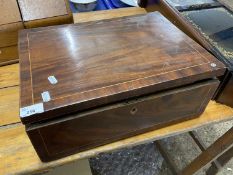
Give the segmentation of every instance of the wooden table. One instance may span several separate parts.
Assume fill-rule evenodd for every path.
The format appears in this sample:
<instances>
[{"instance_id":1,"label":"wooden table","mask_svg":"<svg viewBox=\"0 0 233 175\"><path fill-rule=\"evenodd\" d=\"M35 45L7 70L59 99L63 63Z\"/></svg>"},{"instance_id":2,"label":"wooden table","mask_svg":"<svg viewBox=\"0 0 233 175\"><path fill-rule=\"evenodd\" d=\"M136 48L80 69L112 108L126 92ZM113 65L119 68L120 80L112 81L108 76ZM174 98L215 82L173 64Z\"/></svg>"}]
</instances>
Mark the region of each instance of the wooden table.
<instances>
[{"instance_id":1,"label":"wooden table","mask_svg":"<svg viewBox=\"0 0 233 175\"><path fill-rule=\"evenodd\" d=\"M107 152L118 149L132 146L157 140L167 137L190 131L210 124L231 120L233 119L233 109L224 105L218 104L213 101L211 101L203 114L198 118L173 125L156 130L150 132L126 139L109 144L86 151L78 153L68 157L47 163L42 163L39 159L31 144L29 139L26 134L24 127L20 122L18 116L19 86L19 68L18 64L0 67L0 141L0 175L11 174L32 174L47 171L50 169L82 159L95 156L103 152ZM131 9L129 15L132 15L134 10L136 14L142 13L146 13L146 11L142 9ZM101 12L101 14L107 13L105 14L111 13L113 17L116 17L116 12L106 11L108 12ZM92 14L88 13L89 18L87 18L90 22ZM74 21L77 21L81 19L76 20L78 15L74 15ZM98 19L96 13L95 15L95 20ZM83 13L82 16L86 16Z\"/></svg>"}]
</instances>

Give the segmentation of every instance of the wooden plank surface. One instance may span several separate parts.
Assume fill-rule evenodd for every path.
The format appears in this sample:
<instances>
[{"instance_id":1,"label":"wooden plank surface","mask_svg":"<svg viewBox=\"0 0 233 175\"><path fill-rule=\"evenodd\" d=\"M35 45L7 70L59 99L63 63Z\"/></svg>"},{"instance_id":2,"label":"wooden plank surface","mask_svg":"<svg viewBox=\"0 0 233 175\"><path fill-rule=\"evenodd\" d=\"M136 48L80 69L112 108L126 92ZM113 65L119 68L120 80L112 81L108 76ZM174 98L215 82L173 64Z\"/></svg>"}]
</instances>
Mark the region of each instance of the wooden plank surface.
<instances>
[{"instance_id":1,"label":"wooden plank surface","mask_svg":"<svg viewBox=\"0 0 233 175\"><path fill-rule=\"evenodd\" d=\"M14 123L20 122L19 113L19 88L17 85L16 87L12 87L0 89L0 126L4 125L8 125Z\"/></svg>"},{"instance_id":2,"label":"wooden plank surface","mask_svg":"<svg viewBox=\"0 0 233 175\"><path fill-rule=\"evenodd\" d=\"M5 24L13 23L16 22L21 21L21 18L19 10L17 3L17 0L1 0L0 7L0 25Z\"/></svg>"},{"instance_id":3,"label":"wooden plank surface","mask_svg":"<svg viewBox=\"0 0 233 175\"><path fill-rule=\"evenodd\" d=\"M4 66L0 67L0 89L3 88L15 86L19 85L19 64L11 64L13 65Z\"/></svg>"},{"instance_id":4,"label":"wooden plank surface","mask_svg":"<svg viewBox=\"0 0 233 175\"><path fill-rule=\"evenodd\" d=\"M145 14L147 13L145 9L143 8L136 7L133 7L129 8L125 8L109 10L97 11L90 12L84 13L74 13L73 15L73 19L74 23L78 23L94 21L104 20L109 19L122 17L134 15L141 14Z\"/></svg>"},{"instance_id":5,"label":"wooden plank surface","mask_svg":"<svg viewBox=\"0 0 233 175\"><path fill-rule=\"evenodd\" d=\"M11 64L13 65L4 66L0 67L0 126L4 125L8 125L14 123L20 122L19 115L19 86L18 88L19 82L19 65L17 64Z\"/></svg>"},{"instance_id":6,"label":"wooden plank surface","mask_svg":"<svg viewBox=\"0 0 233 175\"><path fill-rule=\"evenodd\" d=\"M8 128L2 129L0 127L0 140L5 140L2 142L0 142L0 162L4 162L0 164L0 174L14 174L33 173L41 171L48 169L81 159L95 156L100 153L105 152L112 151L121 148L132 146L149 142L163 138L186 132L206 125L229 120L233 119L233 109L224 105L218 104L212 101L211 101L208 106L204 113L198 118L187 121L177 124L173 125L150 132L126 139L103 146L93 149L79 153L73 155L59 160L47 163L42 163L39 159L34 150L24 130L24 126L20 124Z\"/></svg>"},{"instance_id":7,"label":"wooden plank surface","mask_svg":"<svg viewBox=\"0 0 233 175\"><path fill-rule=\"evenodd\" d=\"M10 47L6 47L0 48L0 64L4 64L2 63L10 61L14 60L18 60L18 50L17 46L8 46Z\"/></svg>"},{"instance_id":8,"label":"wooden plank surface","mask_svg":"<svg viewBox=\"0 0 233 175\"><path fill-rule=\"evenodd\" d=\"M23 23L21 22L18 22L14 23L3 25L0 26L0 47L5 47L10 46L17 45L18 39L18 31L21 29L23 29Z\"/></svg>"}]
</instances>

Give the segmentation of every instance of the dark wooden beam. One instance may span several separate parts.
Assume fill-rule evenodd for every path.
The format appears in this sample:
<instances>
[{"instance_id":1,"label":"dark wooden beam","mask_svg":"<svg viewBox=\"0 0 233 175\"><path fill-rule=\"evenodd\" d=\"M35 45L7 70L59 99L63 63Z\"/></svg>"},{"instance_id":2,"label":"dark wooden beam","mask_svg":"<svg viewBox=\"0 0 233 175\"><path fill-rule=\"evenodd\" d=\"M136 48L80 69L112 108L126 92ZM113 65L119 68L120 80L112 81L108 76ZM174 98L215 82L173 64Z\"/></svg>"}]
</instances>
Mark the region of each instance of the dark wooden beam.
<instances>
[{"instance_id":1,"label":"dark wooden beam","mask_svg":"<svg viewBox=\"0 0 233 175\"><path fill-rule=\"evenodd\" d=\"M222 168L233 156L233 147L231 147L231 148L218 158L217 160L220 164ZM212 175L216 174L219 170L219 169L212 165L206 172L207 175Z\"/></svg>"},{"instance_id":2,"label":"dark wooden beam","mask_svg":"<svg viewBox=\"0 0 233 175\"><path fill-rule=\"evenodd\" d=\"M207 147L199 136L196 131L190 131L189 134L195 142L202 152L206 150L207 148ZM218 170L222 168L221 164L216 160L215 159L212 163L211 162L212 166L216 168Z\"/></svg>"},{"instance_id":3,"label":"dark wooden beam","mask_svg":"<svg viewBox=\"0 0 233 175\"><path fill-rule=\"evenodd\" d=\"M233 144L233 126L231 129L227 131L224 135L217 140L203 152L186 167L180 174L183 175L188 175L193 174L197 172L206 166L206 165L215 160L226 152L232 148Z\"/></svg>"}]
</instances>

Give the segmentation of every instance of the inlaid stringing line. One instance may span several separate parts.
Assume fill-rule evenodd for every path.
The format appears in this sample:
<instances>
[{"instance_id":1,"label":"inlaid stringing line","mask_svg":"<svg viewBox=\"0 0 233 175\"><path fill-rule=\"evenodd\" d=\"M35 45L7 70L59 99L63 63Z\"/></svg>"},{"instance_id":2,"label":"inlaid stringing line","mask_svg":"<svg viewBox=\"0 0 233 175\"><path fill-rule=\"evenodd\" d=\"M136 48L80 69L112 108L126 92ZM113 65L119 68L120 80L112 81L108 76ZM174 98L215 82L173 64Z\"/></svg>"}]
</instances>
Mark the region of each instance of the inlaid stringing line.
<instances>
[{"instance_id":1,"label":"inlaid stringing line","mask_svg":"<svg viewBox=\"0 0 233 175\"><path fill-rule=\"evenodd\" d=\"M200 64L184 68L175 70L174 71L170 71L158 74L152 75L147 77L141 78L136 79L121 83L116 83L116 84L103 87L90 90L81 92L75 93L74 94L61 97L49 100L51 101L59 99L62 99L67 97L74 96L78 94L83 94L89 92L95 91L97 90L104 89L115 86L125 84L136 81L145 79L153 77L159 75L161 75L174 72L187 69L189 68L196 67L203 65L209 64L211 62L207 62L209 63ZM160 83L159 81L158 83Z\"/></svg>"},{"instance_id":2,"label":"inlaid stringing line","mask_svg":"<svg viewBox=\"0 0 233 175\"><path fill-rule=\"evenodd\" d=\"M30 77L31 85L32 95L31 93L32 99L32 103L35 104L34 101L34 93L33 89L32 74L31 60L31 56L29 46L29 33L27 33L27 37L28 49L28 57L29 61L30 73Z\"/></svg>"}]
</instances>

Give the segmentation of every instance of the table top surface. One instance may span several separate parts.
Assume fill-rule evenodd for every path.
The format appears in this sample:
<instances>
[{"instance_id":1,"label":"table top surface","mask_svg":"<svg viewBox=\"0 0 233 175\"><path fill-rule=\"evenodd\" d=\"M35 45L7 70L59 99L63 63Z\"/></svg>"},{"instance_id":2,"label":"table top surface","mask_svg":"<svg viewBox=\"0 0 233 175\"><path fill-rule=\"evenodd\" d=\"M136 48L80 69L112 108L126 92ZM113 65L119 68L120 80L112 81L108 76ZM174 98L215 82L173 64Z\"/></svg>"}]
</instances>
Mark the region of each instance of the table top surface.
<instances>
[{"instance_id":1,"label":"table top surface","mask_svg":"<svg viewBox=\"0 0 233 175\"><path fill-rule=\"evenodd\" d=\"M89 157L92 157L100 153L111 151L117 149L149 142L174 135L186 132L206 125L233 119L233 109L224 105L219 104L212 101L210 102L205 111L199 118L194 119L166 127L143 134L99 147L83 152L78 153L68 157L47 163L42 163L38 157L29 139L26 134L24 126L20 123L19 114L19 76L18 74L19 68L18 64L0 67L0 99L3 100L0 104L0 140L4 140L0 144L0 163L0 174L10 174L39 173L53 168L59 166L82 159Z\"/></svg>"},{"instance_id":2,"label":"table top surface","mask_svg":"<svg viewBox=\"0 0 233 175\"><path fill-rule=\"evenodd\" d=\"M177 28L158 12L154 12L145 15L133 16L98 22L94 22L35 29L28 29L21 32L19 39L19 56L21 69L20 90L20 108L27 109L33 107L37 108L38 104L43 105L43 110L35 113L20 114L22 121L27 124L61 116L68 113L82 111L122 100L188 84L201 80L223 75L225 70L224 65L199 45Z\"/></svg>"}]
</instances>

